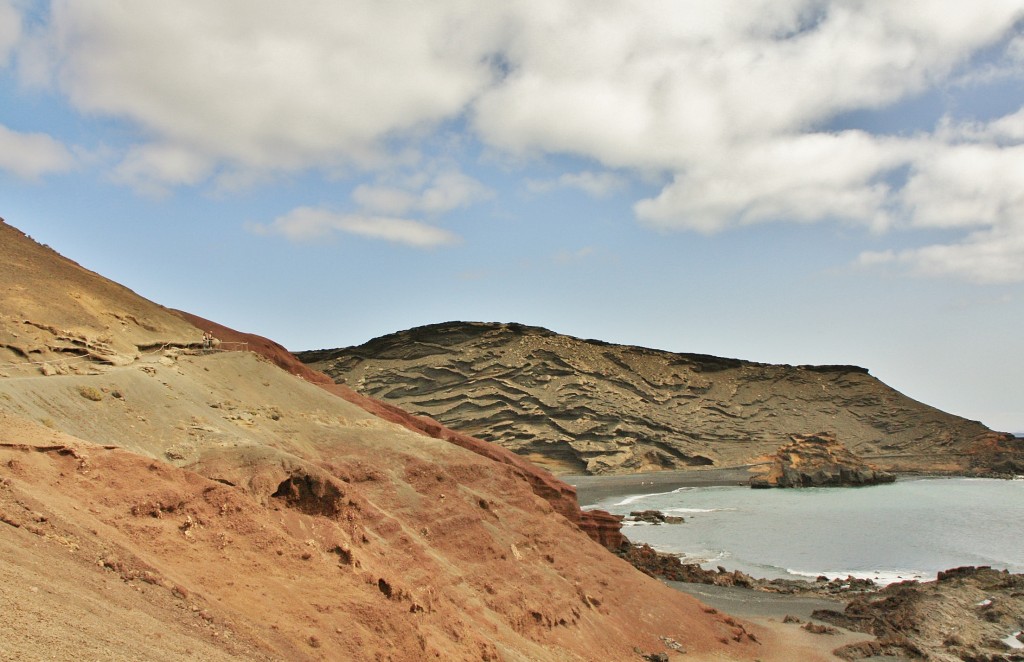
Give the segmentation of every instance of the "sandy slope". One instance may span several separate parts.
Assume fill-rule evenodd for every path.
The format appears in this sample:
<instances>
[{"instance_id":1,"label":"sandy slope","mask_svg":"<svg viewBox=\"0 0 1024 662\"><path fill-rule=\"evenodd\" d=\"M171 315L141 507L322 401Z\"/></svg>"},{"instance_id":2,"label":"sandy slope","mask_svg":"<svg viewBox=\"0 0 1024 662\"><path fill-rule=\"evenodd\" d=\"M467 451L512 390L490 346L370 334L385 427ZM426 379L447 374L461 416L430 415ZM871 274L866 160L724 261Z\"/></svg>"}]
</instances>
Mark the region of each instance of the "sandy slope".
<instances>
[{"instance_id":1,"label":"sandy slope","mask_svg":"<svg viewBox=\"0 0 1024 662\"><path fill-rule=\"evenodd\" d=\"M100 651L142 646L138 632L161 631L171 660L187 648L214 647L224 655L341 659L482 659L627 659L636 645L647 651L664 648L659 636L672 637L695 652L723 650L739 659L756 657L760 645L731 639L739 630L611 556L560 516L508 470L470 452L389 424L246 353L180 357L91 375L0 380L0 404L4 410L0 448L5 573L17 587L5 645L30 660L41 626L71 649L85 641ZM86 605L98 601L111 616L120 609L155 613L135 627L103 627L108 620ZM77 389L91 386L104 395L98 402L81 395ZM75 430L73 438L27 419Z\"/></svg>"},{"instance_id":2,"label":"sandy slope","mask_svg":"<svg viewBox=\"0 0 1024 662\"><path fill-rule=\"evenodd\" d=\"M650 579L604 550L538 494L521 469L459 446L469 440L424 420L412 425L393 409L369 407L395 424L279 367L289 357L241 352L196 353L182 350L202 333L185 319L83 269L1 223L4 287L0 303L0 572L0 657L7 659L70 659L628 660L677 642L689 651L683 659L791 660L794 648L772 629L742 624ZM828 659L825 648L801 659Z\"/></svg>"}]
</instances>

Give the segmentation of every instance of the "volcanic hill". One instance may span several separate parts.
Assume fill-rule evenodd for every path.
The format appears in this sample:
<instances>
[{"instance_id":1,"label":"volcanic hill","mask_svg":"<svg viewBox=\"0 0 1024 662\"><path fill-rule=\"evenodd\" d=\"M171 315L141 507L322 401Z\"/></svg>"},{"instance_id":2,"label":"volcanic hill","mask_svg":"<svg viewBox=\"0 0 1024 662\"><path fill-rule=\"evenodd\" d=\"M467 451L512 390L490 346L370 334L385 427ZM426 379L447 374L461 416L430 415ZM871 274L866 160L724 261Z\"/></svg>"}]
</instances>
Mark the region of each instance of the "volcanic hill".
<instances>
[{"instance_id":1,"label":"volcanic hill","mask_svg":"<svg viewBox=\"0 0 1024 662\"><path fill-rule=\"evenodd\" d=\"M377 338L357 347L296 353L300 360L358 391L433 418L453 428L499 444L556 473L622 473L666 469L739 466L763 461L794 435L828 431L853 452L881 468L896 471L987 473L1024 469L1024 442L1010 435L993 432L980 423L960 418L908 398L854 365L806 366L774 365L695 354L682 354L570 337L541 328L514 324L454 322L420 327Z\"/></svg>"},{"instance_id":2,"label":"volcanic hill","mask_svg":"<svg viewBox=\"0 0 1024 662\"><path fill-rule=\"evenodd\" d=\"M504 450L346 390L300 364L278 344L159 306L57 255L0 220L0 622L0 659L229 660L624 660L668 650L667 641L689 650L685 659L828 659L820 644L763 625L743 624L645 576L586 535L573 489ZM210 330L237 350L202 351L202 333Z\"/></svg>"}]
</instances>

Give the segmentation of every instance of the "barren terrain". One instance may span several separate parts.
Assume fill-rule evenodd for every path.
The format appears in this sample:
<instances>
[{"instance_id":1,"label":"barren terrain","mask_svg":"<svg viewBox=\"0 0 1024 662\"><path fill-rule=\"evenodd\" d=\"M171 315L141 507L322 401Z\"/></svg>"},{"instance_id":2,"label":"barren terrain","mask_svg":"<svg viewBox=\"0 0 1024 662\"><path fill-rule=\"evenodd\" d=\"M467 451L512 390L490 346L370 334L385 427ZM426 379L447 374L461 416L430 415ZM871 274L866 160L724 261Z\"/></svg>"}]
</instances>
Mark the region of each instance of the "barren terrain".
<instances>
[{"instance_id":1,"label":"barren terrain","mask_svg":"<svg viewBox=\"0 0 1024 662\"><path fill-rule=\"evenodd\" d=\"M855 366L805 366L773 365L694 354L680 354L569 337L540 328L513 324L454 322L416 328L378 338L357 347L297 353L299 358L359 392L432 417L449 426L508 448L559 474L594 474L744 465L759 462L789 441L790 435L829 432L853 452L885 470L988 473L1024 469L1024 440L993 432L980 423L960 418L908 398Z\"/></svg>"},{"instance_id":2,"label":"barren terrain","mask_svg":"<svg viewBox=\"0 0 1024 662\"><path fill-rule=\"evenodd\" d=\"M3 284L0 294L0 608L0 657L13 660L132 659L626 660L662 651L684 659L791 660L794 643L780 630L737 621L645 576L611 554L582 530L574 490L504 451L329 384L329 380L304 371L281 347L250 336L242 351L197 350L204 328L82 268L0 222ZM826 646L813 647L801 659L830 659Z\"/></svg>"}]
</instances>

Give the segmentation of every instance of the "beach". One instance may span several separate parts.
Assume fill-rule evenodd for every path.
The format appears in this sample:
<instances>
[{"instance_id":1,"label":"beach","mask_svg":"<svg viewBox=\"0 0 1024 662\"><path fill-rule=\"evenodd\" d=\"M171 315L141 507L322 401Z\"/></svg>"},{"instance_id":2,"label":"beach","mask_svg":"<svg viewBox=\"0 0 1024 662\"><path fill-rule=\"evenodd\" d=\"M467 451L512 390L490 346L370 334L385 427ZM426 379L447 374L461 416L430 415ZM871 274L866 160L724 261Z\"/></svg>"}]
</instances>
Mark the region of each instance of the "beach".
<instances>
[{"instance_id":1,"label":"beach","mask_svg":"<svg viewBox=\"0 0 1024 662\"><path fill-rule=\"evenodd\" d=\"M740 466L720 468L664 471L632 474L600 475L560 475L559 479L575 487L579 504L584 508L610 496L650 494L669 491L682 487L701 487L747 485L751 468L759 465L744 465Z\"/></svg>"}]
</instances>

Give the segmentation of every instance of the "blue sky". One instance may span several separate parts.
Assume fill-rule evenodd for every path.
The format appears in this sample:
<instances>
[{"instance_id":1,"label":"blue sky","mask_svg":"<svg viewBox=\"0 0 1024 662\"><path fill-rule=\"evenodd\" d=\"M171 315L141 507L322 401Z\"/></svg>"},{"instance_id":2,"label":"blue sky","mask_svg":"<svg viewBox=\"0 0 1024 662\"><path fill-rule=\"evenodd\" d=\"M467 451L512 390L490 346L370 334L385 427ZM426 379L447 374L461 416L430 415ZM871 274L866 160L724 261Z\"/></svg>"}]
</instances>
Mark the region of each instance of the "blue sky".
<instances>
[{"instance_id":1,"label":"blue sky","mask_svg":"<svg viewBox=\"0 0 1024 662\"><path fill-rule=\"evenodd\" d=\"M858 364L911 397L1002 430L1024 432L1024 347L1024 0L869 2L810 0L619 1L401 2L116 2L0 0L0 217L70 257L158 302L276 339L292 349L344 346L421 324L453 320L515 321L609 341L771 362Z\"/></svg>"}]
</instances>

